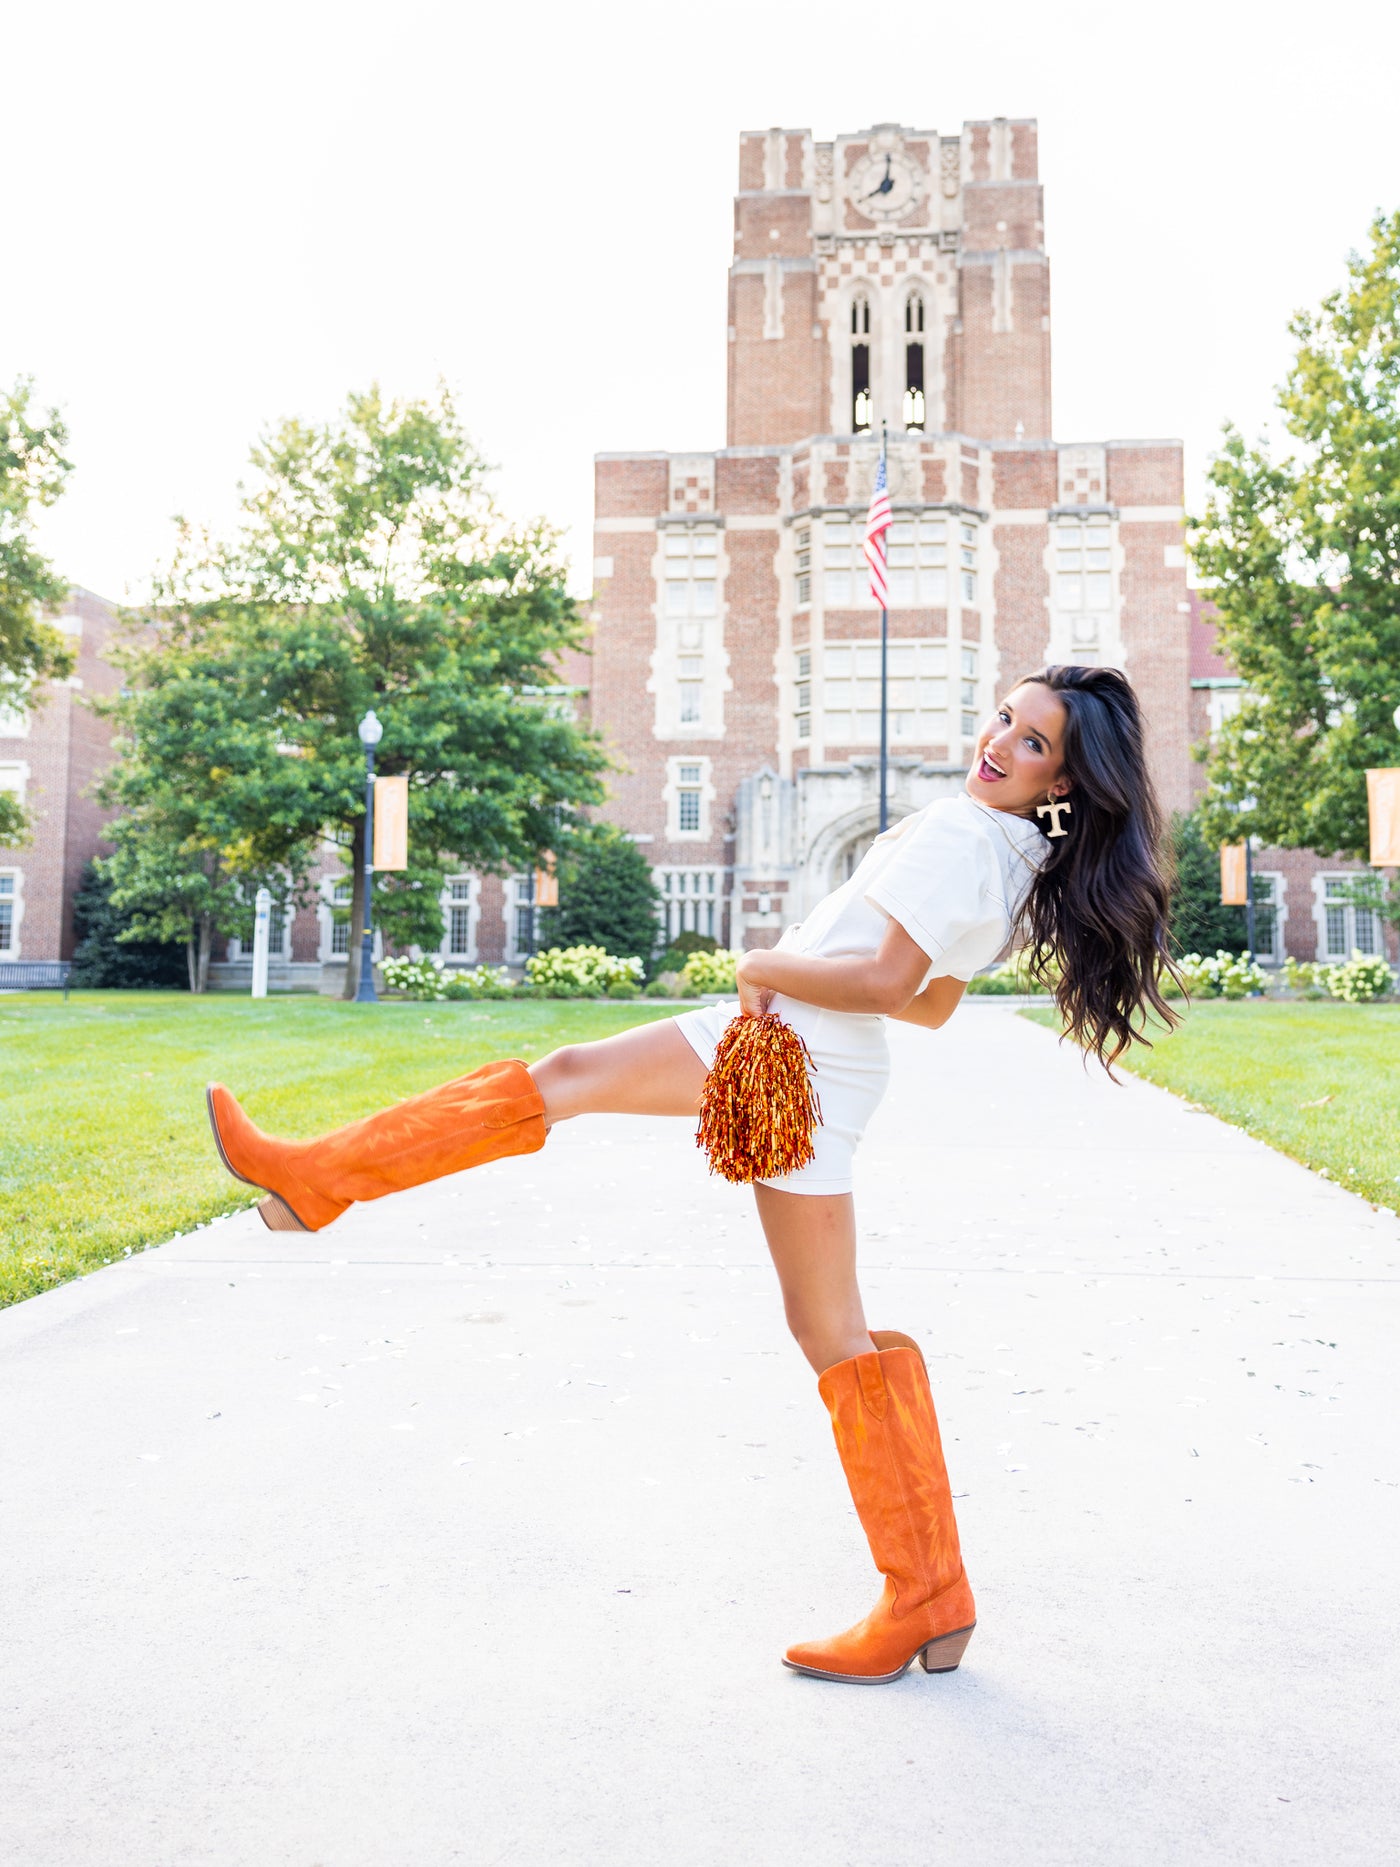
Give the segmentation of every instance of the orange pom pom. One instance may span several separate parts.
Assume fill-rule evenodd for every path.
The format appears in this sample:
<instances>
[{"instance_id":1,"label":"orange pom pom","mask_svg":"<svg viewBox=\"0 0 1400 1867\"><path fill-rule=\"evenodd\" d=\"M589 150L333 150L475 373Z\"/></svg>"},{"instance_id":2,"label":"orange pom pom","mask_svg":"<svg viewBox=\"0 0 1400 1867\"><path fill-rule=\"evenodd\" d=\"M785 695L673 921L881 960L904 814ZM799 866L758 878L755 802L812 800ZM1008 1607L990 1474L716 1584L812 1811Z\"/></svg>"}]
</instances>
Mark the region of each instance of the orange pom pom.
<instances>
[{"instance_id":1,"label":"orange pom pom","mask_svg":"<svg viewBox=\"0 0 1400 1867\"><path fill-rule=\"evenodd\" d=\"M808 1070L815 1068L804 1040L773 1012L734 1018L722 1034L705 1081L697 1140L708 1156L711 1170L736 1184L780 1178L809 1164L814 1156L812 1133L821 1120L820 1104L810 1082Z\"/></svg>"}]
</instances>

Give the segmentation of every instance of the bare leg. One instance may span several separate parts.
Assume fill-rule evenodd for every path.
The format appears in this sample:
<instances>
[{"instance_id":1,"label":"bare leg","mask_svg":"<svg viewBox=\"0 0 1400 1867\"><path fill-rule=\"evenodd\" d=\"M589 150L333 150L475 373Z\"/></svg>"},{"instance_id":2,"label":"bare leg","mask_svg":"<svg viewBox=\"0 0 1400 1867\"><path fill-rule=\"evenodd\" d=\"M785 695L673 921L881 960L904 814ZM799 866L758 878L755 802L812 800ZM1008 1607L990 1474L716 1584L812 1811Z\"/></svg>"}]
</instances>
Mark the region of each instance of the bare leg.
<instances>
[{"instance_id":1,"label":"bare leg","mask_svg":"<svg viewBox=\"0 0 1400 1867\"><path fill-rule=\"evenodd\" d=\"M545 1104L545 1120L551 1124L585 1113L622 1113L698 1117L706 1069L695 1051L669 1020L631 1029L611 1038L561 1048L530 1067L530 1073Z\"/></svg>"},{"instance_id":2,"label":"bare leg","mask_svg":"<svg viewBox=\"0 0 1400 1867\"><path fill-rule=\"evenodd\" d=\"M852 1195L804 1196L755 1184L757 1208L781 1286L789 1329L817 1374L838 1363L873 1351L856 1276L856 1229Z\"/></svg>"},{"instance_id":3,"label":"bare leg","mask_svg":"<svg viewBox=\"0 0 1400 1867\"><path fill-rule=\"evenodd\" d=\"M758 1212L781 1285L788 1323L805 1355L818 1374L836 1363L872 1350L856 1276L856 1232L852 1196L803 1196L755 1185ZM705 1075L704 1064L670 1021L639 1027L605 1040L561 1048L529 1068L545 1104L546 1120L551 1124L585 1113L624 1113L698 1117Z\"/></svg>"}]
</instances>

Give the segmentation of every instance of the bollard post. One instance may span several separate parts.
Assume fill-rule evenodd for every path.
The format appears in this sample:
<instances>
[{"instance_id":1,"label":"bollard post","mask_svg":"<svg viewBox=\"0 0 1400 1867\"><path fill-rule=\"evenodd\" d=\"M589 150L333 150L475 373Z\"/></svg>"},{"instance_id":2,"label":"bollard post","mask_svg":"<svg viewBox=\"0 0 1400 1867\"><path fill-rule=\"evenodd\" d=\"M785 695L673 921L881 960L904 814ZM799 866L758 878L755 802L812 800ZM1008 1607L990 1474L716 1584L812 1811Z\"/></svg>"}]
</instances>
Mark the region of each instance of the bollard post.
<instances>
[{"instance_id":1,"label":"bollard post","mask_svg":"<svg viewBox=\"0 0 1400 1867\"><path fill-rule=\"evenodd\" d=\"M258 890L255 899L255 920L253 950L251 996L255 999L267 998L271 896L269 890L264 887Z\"/></svg>"}]
</instances>

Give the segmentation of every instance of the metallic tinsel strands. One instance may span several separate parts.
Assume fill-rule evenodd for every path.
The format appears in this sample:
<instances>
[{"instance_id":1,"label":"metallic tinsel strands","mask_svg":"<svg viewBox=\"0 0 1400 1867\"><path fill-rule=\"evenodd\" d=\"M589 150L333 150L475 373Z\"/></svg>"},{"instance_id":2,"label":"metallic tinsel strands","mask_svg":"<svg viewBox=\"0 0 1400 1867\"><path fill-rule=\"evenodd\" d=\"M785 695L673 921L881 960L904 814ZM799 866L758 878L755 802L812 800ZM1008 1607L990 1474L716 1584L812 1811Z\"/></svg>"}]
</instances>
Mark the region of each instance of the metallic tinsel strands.
<instances>
[{"instance_id":1,"label":"metallic tinsel strands","mask_svg":"<svg viewBox=\"0 0 1400 1867\"><path fill-rule=\"evenodd\" d=\"M697 1142L707 1153L712 1171L737 1184L779 1178L809 1164L813 1157L812 1131L821 1120L820 1103L809 1079L809 1069L816 1069L804 1040L772 1012L734 1018L721 1036L704 1087Z\"/></svg>"}]
</instances>

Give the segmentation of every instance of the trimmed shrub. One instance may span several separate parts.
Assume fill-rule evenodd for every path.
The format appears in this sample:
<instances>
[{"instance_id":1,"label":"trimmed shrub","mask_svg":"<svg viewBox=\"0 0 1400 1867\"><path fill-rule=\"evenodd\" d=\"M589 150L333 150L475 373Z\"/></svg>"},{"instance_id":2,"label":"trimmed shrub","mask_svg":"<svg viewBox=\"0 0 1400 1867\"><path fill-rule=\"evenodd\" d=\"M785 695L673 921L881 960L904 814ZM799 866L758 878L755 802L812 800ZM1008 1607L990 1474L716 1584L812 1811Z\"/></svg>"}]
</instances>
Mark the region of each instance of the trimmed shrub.
<instances>
[{"instance_id":1,"label":"trimmed shrub","mask_svg":"<svg viewBox=\"0 0 1400 1867\"><path fill-rule=\"evenodd\" d=\"M1220 903L1220 869L1218 848L1206 842L1197 815L1174 815L1170 832L1174 871L1170 910L1170 932L1174 949L1194 953L1243 947L1246 934L1245 908Z\"/></svg>"},{"instance_id":2,"label":"trimmed shrub","mask_svg":"<svg viewBox=\"0 0 1400 1867\"><path fill-rule=\"evenodd\" d=\"M508 998L515 995L516 989L505 969L480 965L470 971L446 967L439 956L416 958L404 956L389 957L381 963L380 971L387 987L411 999L437 1001Z\"/></svg>"},{"instance_id":3,"label":"trimmed shrub","mask_svg":"<svg viewBox=\"0 0 1400 1867\"><path fill-rule=\"evenodd\" d=\"M650 864L642 849L611 824L595 823L573 832L559 854L559 907L541 911L542 938L552 948L598 947L611 954L638 954L645 963L655 951L660 932L657 918L661 898L652 878Z\"/></svg>"},{"instance_id":4,"label":"trimmed shrub","mask_svg":"<svg viewBox=\"0 0 1400 1867\"><path fill-rule=\"evenodd\" d=\"M720 950L720 943L711 936L687 931L677 935L657 962L655 970L657 975L669 972L680 973L691 954L699 952L712 953Z\"/></svg>"},{"instance_id":5,"label":"trimmed shrub","mask_svg":"<svg viewBox=\"0 0 1400 1867\"><path fill-rule=\"evenodd\" d=\"M1386 995L1392 990L1394 979L1388 963L1382 957L1365 955L1355 949L1349 962L1328 968L1327 987L1331 997L1353 1004L1371 1002Z\"/></svg>"},{"instance_id":6,"label":"trimmed shrub","mask_svg":"<svg viewBox=\"0 0 1400 1867\"><path fill-rule=\"evenodd\" d=\"M87 866L73 902L74 931L77 939L70 982L73 988L104 989L189 989L189 969L185 944L125 940L121 936L130 928L132 916L111 903L112 884L98 862Z\"/></svg>"},{"instance_id":7,"label":"trimmed shrub","mask_svg":"<svg viewBox=\"0 0 1400 1867\"><path fill-rule=\"evenodd\" d=\"M642 961L636 958L618 958L608 954L602 946L578 945L566 948L554 947L533 956L525 963L528 982L543 996L566 998L598 998L612 985L628 983L639 986L644 972Z\"/></svg>"},{"instance_id":8,"label":"trimmed shrub","mask_svg":"<svg viewBox=\"0 0 1400 1867\"><path fill-rule=\"evenodd\" d=\"M726 950L692 951L686 960L681 974L684 996L731 992L737 990L736 969L738 956Z\"/></svg>"},{"instance_id":9,"label":"trimmed shrub","mask_svg":"<svg viewBox=\"0 0 1400 1867\"><path fill-rule=\"evenodd\" d=\"M1221 948L1212 958L1190 953L1183 955L1178 964L1187 992L1194 997L1224 997L1228 999L1241 999L1254 993L1262 993L1268 983L1268 976L1260 964L1243 953L1236 955Z\"/></svg>"},{"instance_id":10,"label":"trimmed shrub","mask_svg":"<svg viewBox=\"0 0 1400 1867\"><path fill-rule=\"evenodd\" d=\"M1289 989L1311 999L1320 999L1327 995L1329 966L1318 962L1300 962L1290 955L1286 957L1284 965L1285 979Z\"/></svg>"}]
</instances>

